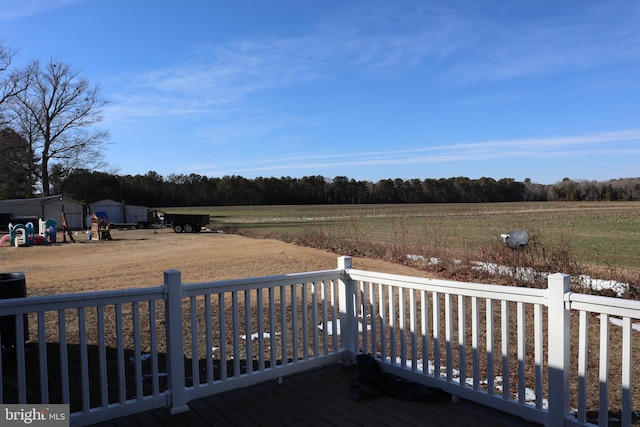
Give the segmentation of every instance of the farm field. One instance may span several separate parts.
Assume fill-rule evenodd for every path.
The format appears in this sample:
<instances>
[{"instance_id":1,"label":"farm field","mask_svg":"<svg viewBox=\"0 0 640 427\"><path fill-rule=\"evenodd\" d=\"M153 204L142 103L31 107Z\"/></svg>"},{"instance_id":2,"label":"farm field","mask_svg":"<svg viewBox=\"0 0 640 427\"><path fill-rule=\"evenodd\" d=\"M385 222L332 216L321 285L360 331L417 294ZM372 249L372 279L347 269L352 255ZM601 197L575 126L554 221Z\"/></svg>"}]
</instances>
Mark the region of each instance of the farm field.
<instances>
[{"instance_id":1,"label":"farm field","mask_svg":"<svg viewBox=\"0 0 640 427\"><path fill-rule=\"evenodd\" d=\"M318 238L347 242L355 246L369 242L392 247L429 257L444 250L469 253L473 255L495 250L496 244L501 244L499 235L517 227L526 230L536 244L544 248L566 246L580 263L608 270L627 270L637 274L640 270L640 202L524 202L518 203L466 204L434 204L254 206L180 208L160 208L172 212L188 212L210 214L212 219L211 227L257 237L270 237L304 244Z\"/></svg>"}]
</instances>

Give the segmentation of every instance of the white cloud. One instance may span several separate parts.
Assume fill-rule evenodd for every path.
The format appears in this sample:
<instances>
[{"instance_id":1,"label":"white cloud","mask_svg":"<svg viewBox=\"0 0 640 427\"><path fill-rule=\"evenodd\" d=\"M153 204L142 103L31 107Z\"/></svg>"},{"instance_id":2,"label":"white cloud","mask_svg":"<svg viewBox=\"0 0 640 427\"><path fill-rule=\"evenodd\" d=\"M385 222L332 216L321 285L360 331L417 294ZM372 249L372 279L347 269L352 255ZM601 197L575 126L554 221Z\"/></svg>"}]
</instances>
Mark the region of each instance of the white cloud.
<instances>
[{"instance_id":1,"label":"white cloud","mask_svg":"<svg viewBox=\"0 0 640 427\"><path fill-rule=\"evenodd\" d=\"M69 6L86 1L87 0L30 0L10 1L0 1L0 21L8 21L41 14L57 9Z\"/></svg>"},{"instance_id":2,"label":"white cloud","mask_svg":"<svg viewBox=\"0 0 640 427\"><path fill-rule=\"evenodd\" d=\"M329 154L325 153L285 156L274 158L262 158L255 160L244 158L236 163L225 162L225 173L263 173L285 169L292 170L315 170L331 167L382 166L460 162L497 159L539 159L564 157L577 159L584 155L629 157L640 155L640 129L630 129L618 131L563 137L535 138L512 140L443 145L412 149ZM196 170L204 170L215 168L201 164L191 166ZM208 171L204 173L215 175L220 171Z\"/></svg>"}]
</instances>

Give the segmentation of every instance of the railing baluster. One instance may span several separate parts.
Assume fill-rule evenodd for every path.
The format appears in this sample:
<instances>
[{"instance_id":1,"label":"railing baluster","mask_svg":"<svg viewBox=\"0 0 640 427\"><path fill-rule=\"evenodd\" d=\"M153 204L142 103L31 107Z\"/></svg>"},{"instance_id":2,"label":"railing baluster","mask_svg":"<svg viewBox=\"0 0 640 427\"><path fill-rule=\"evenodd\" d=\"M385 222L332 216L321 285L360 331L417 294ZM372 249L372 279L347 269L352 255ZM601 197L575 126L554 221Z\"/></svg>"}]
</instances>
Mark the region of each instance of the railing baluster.
<instances>
[{"instance_id":1,"label":"railing baluster","mask_svg":"<svg viewBox=\"0 0 640 427\"><path fill-rule=\"evenodd\" d=\"M258 340L258 369L262 372L265 368L265 349L264 344L265 340L264 319L263 294L261 289L256 289L257 322L258 332L259 335Z\"/></svg>"},{"instance_id":2,"label":"railing baluster","mask_svg":"<svg viewBox=\"0 0 640 427\"><path fill-rule=\"evenodd\" d=\"M369 332L368 332L371 314L368 305L366 295L366 286L364 282L360 280L358 288L360 290L357 292L358 296L356 303L359 310L360 324L362 325L361 342L362 342L361 349L362 353L367 354L369 353Z\"/></svg>"},{"instance_id":3,"label":"railing baluster","mask_svg":"<svg viewBox=\"0 0 640 427\"><path fill-rule=\"evenodd\" d=\"M465 297L459 294L458 299L458 322L457 326L458 332L458 346L459 368L459 382L461 386L465 386L467 374L466 373L466 320Z\"/></svg>"},{"instance_id":4,"label":"railing baluster","mask_svg":"<svg viewBox=\"0 0 640 427\"><path fill-rule=\"evenodd\" d=\"M80 368L82 403L82 412L88 412L90 407L89 384L88 359L87 350L86 319L86 315L84 306L78 309L78 334L79 342Z\"/></svg>"},{"instance_id":5,"label":"railing baluster","mask_svg":"<svg viewBox=\"0 0 640 427\"><path fill-rule=\"evenodd\" d=\"M526 368L525 361L526 353L525 310L524 303L518 301L517 306L517 346L518 368L518 401L521 405L526 403L525 388L526 390Z\"/></svg>"},{"instance_id":6,"label":"railing baluster","mask_svg":"<svg viewBox=\"0 0 640 427\"><path fill-rule=\"evenodd\" d=\"M27 403L26 367L24 341L24 315L15 315L15 348L17 360L17 377L18 383L19 403Z\"/></svg>"},{"instance_id":7,"label":"railing baluster","mask_svg":"<svg viewBox=\"0 0 640 427\"><path fill-rule=\"evenodd\" d=\"M69 377L69 373L68 352L67 345L66 322L66 313L64 309L58 310L58 323L59 337L60 373L62 390L62 403L70 403Z\"/></svg>"},{"instance_id":8,"label":"railing baluster","mask_svg":"<svg viewBox=\"0 0 640 427\"><path fill-rule=\"evenodd\" d=\"M198 328L198 322L197 297L193 296L189 298L190 310L189 314L190 318L190 328L191 350L191 360L192 382L192 387L197 389L200 385L199 366L199 360L198 335L199 337Z\"/></svg>"},{"instance_id":9,"label":"railing baluster","mask_svg":"<svg viewBox=\"0 0 640 427\"><path fill-rule=\"evenodd\" d=\"M418 352L417 354L418 347L417 332L418 328L417 321L417 289L410 289L410 331L411 363L411 368L413 371L417 371L418 357Z\"/></svg>"},{"instance_id":10,"label":"railing baluster","mask_svg":"<svg viewBox=\"0 0 640 427\"><path fill-rule=\"evenodd\" d=\"M371 329L371 354L374 358L378 356L378 352L381 345L378 341L377 335L378 329L378 308L376 302L376 297L375 286L373 282L369 282L369 298L368 303L370 307L370 321L369 321Z\"/></svg>"},{"instance_id":11,"label":"railing baluster","mask_svg":"<svg viewBox=\"0 0 640 427\"><path fill-rule=\"evenodd\" d=\"M584 424L587 419L587 368L589 361L589 318L585 310L580 311L580 316L578 336L578 422L583 423Z\"/></svg>"},{"instance_id":12,"label":"railing baluster","mask_svg":"<svg viewBox=\"0 0 640 427\"><path fill-rule=\"evenodd\" d=\"M388 318L389 328L390 350L390 363L393 365L397 364L396 355L396 324L395 301L395 286L388 286Z\"/></svg>"},{"instance_id":13,"label":"railing baluster","mask_svg":"<svg viewBox=\"0 0 640 427\"><path fill-rule=\"evenodd\" d=\"M318 326L318 304L317 297L318 292L319 284L318 282L312 282L312 293L311 297L312 311L312 327L313 353L314 358L319 356L319 352L318 333L319 335Z\"/></svg>"},{"instance_id":14,"label":"railing baluster","mask_svg":"<svg viewBox=\"0 0 640 427\"><path fill-rule=\"evenodd\" d=\"M106 409L109 403L108 394L107 358L106 355L106 347L105 326L104 309L104 305L98 305L97 310L98 345L99 370L101 401L101 408Z\"/></svg>"},{"instance_id":15,"label":"railing baluster","mask_svg":"<svg viewBox=\"0 0 640 427\"><path fill-rule=\"evenodd\" d=\"M632 383L631 379L632 375L632 320L628 317L623 317L622 344L622 350L621 361L622 365L621 376L622 398L622 426L627 427L631 426L632 419L631 415L632 409L632 396L631 389Z\"/></svg>"},{"instance_id":16,"label":"railing baluster","mask_svg":"<svg viewBox=\"0 0 640 427\"><path fill-rule=\"evenodd\" d=\"M536 403L536 409L543 410L544 392L543 394L545 380L544 375L544 362L543 313L543 306L540 304L534 304L534 343L535 381Z\"/></svg>"},{"instance_id":17,"label":"railing baluster","mask_svg":"<svg viewBox=\"0 0 640 427\"><path fill-rule=\"evenodd\" d=\"M600 349L599 372L599 415L598 413L599 426L604 427L608 426L608 379L609 357L609 315L604 313L600 315Z\"/></svg>"},{"instance_id":18,"label":"railing baluster","mask_svg":"<svg viewBox=\"0 0 640 427\"><path fill-rule=\"evenodd\" d=\"M207 384L212 384L214 380L213 353L212 309L211 304L211 293L207 292L204 296L205 336L205 343L206 349L205 353L206 361L206 380Z\"/></svg>"},{"instance_id":19,"label":"railing baluster","mask_svg":"<svg viewBox=\"0 0 640 427\"><path fill-rule=\"evenodd\" d=\"M338 341L339 333L338 329L339 323L338 308L338 304L336 300L338 281L336 280L331 280L330 283L331 298L331 302L332 332L331 339L332 337L332 346L331 353L336 353L339 349Z\"/></svg>"},{"instance_id":20,"label":"railing baluster","mask_svg":"<svg viewBox=\"0 0 640 427\"><path fill-rule=\"evenodd\" d=\"M141 343L139 303L135 301L132 305L132 313L134 340L134 354L135 368L136 390L136 400L143 400L143 379L142 372L141 349Z\"/></svg>"},{"instance_id":21,"label":"railing baluster","mask_svg":"<svg viewBox=\"0 0 640 427\"><path fill-rule=\"evenodd\" d=\"M232 304L231 308L232 314L232 333L231 337L233 349L233 364L234 370L233 374L235 378L240 376L240 362L239 339L239 324L238 301L238 291L232 291Z\"/></svg>"},{"instance_id":22,"label":"railing baluster","mask_svg":"<svg viewBox=\"0 0 640 427\"><path fill-rule=\"evenodd\" d=\"M322 281L321 289L322 309L322 325L323 347L323 355L328 355L328 339L329 333L327 301L327 292L326 285L325 281Z\"/></svg>"},{"instance_id":23,"label":"railing baluster","mask_svg":"<svg viewBox=\"0 0 640 427\"><path fill-rule=\"evenodd\" d=\"M286 300L286 288L284 285L279 287L280 295L280 329L281 351L281 363L284 367L288 364L287 349L287 334L288 330L286 320L287 314L286 309L287 305Z\"/></svg>"},{"instance_id":24,"label":"railing baluster","mask_svg":"<svg viewBox=\"0 0 640 427\"><path fill-rule=\"evenodd\" d=\"M388 329L387 321L387 315L386 300L385 296L384 287L381 283L378 286L379 303L380 321L380 339L381 359L386 362L387 356L387 327Z\"/></svg>"},{"instance_id":25,"label":"railing baluster","mask_svg":"<svg viewBox=\"0 0 640 427\"><path fill-rule=\"evenodd\" d=\"M479 390L480 372L480 325L479 304L478 297L474 296L471 298L472 314L472 355L473 373L472 388L475 390Z\"/></svg>"},{"instance_id":26,"label":"railing baluster","mask_svg":"<svg viewBox=\"0 0 640 427\"><path fill-rule=\"evenodd\" d=\"M308 293L309 291L308 282L304 282L302 285L301 305L302 315L301 313L302 321L302 350L303 348L302 355L303 359L309 359L309 324L308 320L309 316L308 303Z\"/></svg>"},{"instance_id":27,"label":"railing baluster","mask_svg":"<svg viewBox=\"0 0 640 427\"><path fill-rule=\"evenodd\" d=\"M276 334L276 321L275 298L275 287L269 287L269 318L270 340L270 366L275 369L277 362L277 352L276 347L277 343Z\"/></svg>"},{"instance_id":28,"label":"railing baluster","mask_svg":"<svg viewBox=\"0 0 640 427\"><path fill-rule=\"evenodd\" d=\"M289 302L291 309L291 328L290 326L291 334L292 356L293 363L297 363L299 359L298 348L299 345L298 340L298 320L297 297L297 285L293 284L290 288L290 302Z\"/></svg>"},{"instance_id":29,"label":"railing baluster","mask_svg":"<svg viewBox=\"0 0 640 427\"><path fill-rule=\"evenodd\" d=\"M446 375L447 381L451 382L453 379L453 326L452 299L452 295L449 293L445 293L445 345Z\"/></svg>"},{"instance_id":30,"label":"railing baluster","mask_svg":"<svg viewBox=\"0 0 640 427\"><path fill-rule=\"evenodd\" d=\"M245 328L247 337L246 342L246 373L250 375L253 371L253 346L252 331L251 312L252 306L251 299L251 295L249 290L245 290L244 293L245 321ZM258 334L258 339L263 339L259 333Z\"/></svg>"},{"instance_id":31,"label":"railing baluster","mask_svg":"<svg viewBox=\"0 0 640 427\"><path fill-rule=\"evenodd\" d=\"M501 350L502 370L501 374L502 378L502 396L505 400L510 398L510 364L509 355L510 335L509 331L510 315L510 311L509 302L505 300L501 300Z\"/></svg>"},{"instance_id":32,"label":"railing baluster","mask_svg":"<svg viewBox=\"0 0 640 427\"><path fill-rule=\"evenodd\" d=\"M486 360L487 382L487 391L489 395L495 395L495 378L494 339L494 321L493 300L487 297L486 302Z\"/></svg>"},{"instance_id":33,"label":"railing baluster","mask_svg":"<svg viewBox=\"0 0 640 427\"><path fill-rule=\"evenodd\" d=\"M185 288L182 283L180 271L174 270L166 270L164 274L163 296L165 312L165 321L167 357L167 374L169 398L168 404L171 415L188 410L184 358L184 317L183 305L185 294Z\"/></svg>"},{"instance_id":34,"label":"railing baluster","mask_svg":"<svg viewBox=\"0 0 640 427\"><path fill-rule=\"evenodd\" d=\"M407 332L406 329L407 322L406 313L406 299L405 288L398 288L399 294L399 301L398 303L399 307L398 326L400 337L400 354L401 366L406 367L407 362L406 341Z\"/></svg>"},{"instance_id":35,"label":"railing baluster","mask_svg":"<svg viewBox=\"0 0 640 427\"><path fill-rule=\"evenodd\" d=\"M37 312L38 330L38 339L39 361L40 385L41 402L44 404L49 404L48 366L47 359L48 361L47 352L47 342L45 326L45 312ZM0 386L0 396L2 391Z\"/></svg>"},{"instance_id":36,"label":"railing baluster","mask_svg":"<svg viewBox=\"0 0 640 427\"><path fill-rule=\"evenodd\" d=\"M433 362L434 370L434 375L437 379L441 377L440 368L441 364L440 355L440 297L438 292L433 292L432 298L433 308L432 319L433 327L432 331L434 350L434 358Z\"/></svg>"},{"instance_id":37,"label":"railing baluster","mask_svg":"<svg viewBox=\"0 0 640 427\"><path fill-rule=\"evenodd\" d=\"M116 332L117 336L117 355L118 389L119 403L123 404L127 401L126 390L126 377L124 355L124 340L123 319L122 306L119 303L115 305Z\"/></svg>"},{"instance_id":38,"label":"railing baluster","mask_svg":"<svg viewBox=\"0 0 640 427\"><path fill-rule=\"evenodd\" d=\"M156 305L155 300L149 300L148 305L149 309L150 341L151 363L151 371L152 395L155 397L159 396L159 386L158 363L158 352L157 329Z\"/></svg>"},{"instance_id":39,"label":"railing baluster","mask_svg":"<svg viewBox=\"0 0 640 427\"><path fill-rule=\"evenodd\" d=\"M428 293L425 289L421 293L421 332L422 354L423 374L429 374L429 306Z\"/></svg>"},{"instance_id":40,"label":"railing baluster","mask_svg":"<svg viewBox=\"0 0 640 427\"><path fill-rule=\"evenodd\" d=\"M218 312L219 334L220 334L219 343L220 348L219 350L220 358L219 356L220 370L220 380L224 381L228 378L227 361L227 349L226 342L227 338L226 333L226 319L225 312L226 314L225 299L225 293L222 292L218 294Z\"/></svg>"}]
</instances>

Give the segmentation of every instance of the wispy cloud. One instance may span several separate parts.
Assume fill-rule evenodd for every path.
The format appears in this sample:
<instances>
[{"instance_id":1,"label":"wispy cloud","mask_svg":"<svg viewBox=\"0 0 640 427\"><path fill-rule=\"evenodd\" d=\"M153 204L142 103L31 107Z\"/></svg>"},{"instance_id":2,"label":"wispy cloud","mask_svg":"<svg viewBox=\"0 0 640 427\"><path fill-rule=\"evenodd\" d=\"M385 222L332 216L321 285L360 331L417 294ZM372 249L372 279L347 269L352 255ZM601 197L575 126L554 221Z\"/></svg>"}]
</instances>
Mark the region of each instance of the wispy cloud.
<instances>
[{"instance_id":1,"label":"wispy cloud","mask_svg":"<svg viewBox=\"0 0 640 427\"><path fill-rule=\"evenodd\" d=\"M38 15L53 10L69 6L86 1L87 0L23 0L15 2L7 1L0 2L0 21L5 21L19 19L30 16Z\"/></svg>"},{"instance_id":2,"label":"wispy cloud","mask_svg":"<svg viewBox=\"0 0 640 427\"><path fill-rule=\"evenodd\" d=\"M183 64L133 75L122 75L120 80L112 83L114 89L109 114L124 116L175 116L216 111L221 107L245 101L255 93L287 87L367 76L400 78L420 66L425 71L424 79L466 83L515 79L531 76L583 70L640 56L640 34L635 29L638 15L637 8L628 11L630 16L612 18L611 11L585 7L575 16L566 14L559 18L551 14L506 26L492 17L492 10L481 7L435 7L415 6L415 9L385 13L385 8L343 16L332 23L320 23L306 34L294 36L265 36L259 39L236 39L223 44L192 46L193 59ZM52 7L59 2L33 2L23 10ZM496 95L491 99L507 101L517 95ZM598 13L602 14L602 19L582 19Z\"/></svg>"},{"instance_id":3,"label":"wispy cloud","mask_svg":"<svg viewBox=\"0 0 640 427\"><path fill-rule=\"evenodd\" d=\"M572 158L576 160L584 156L617 157L621 158L640 155L640 129L625 130L585 135L482 142L453 144L401 150L373 151L329 154L325 153L286 156L267 159L255 159L245 158L237 162L225 162L224 170L217 170L217 166L191 165L191 169L200 171L205 174L258 174L286 170L319 170L329 168L343 169L351 167L374 166L450 163L485 160L513 159L530 160Z\"/></svg>"},{"instance_id":4,"label":"wispy cloud","mask_svg":"<svg viewBox=\"0 0 640 427\"><path fill-rule=\"evenodd\" d=\"M467 45L451 70L454 76L466 82L513 79L517 78L587 70L613 63L634 61L640 53L640 35L636 29L640 9L634 4L618 4L614 7L581 3L573 10L568 10L561 6L554 7L553 13L545 13L540 10L532 11L532 16L525 20L517 21L510 25L502 21L495 20L490 14L484 14L473 34L475 42Z\"/></svg>"}]
</instances>

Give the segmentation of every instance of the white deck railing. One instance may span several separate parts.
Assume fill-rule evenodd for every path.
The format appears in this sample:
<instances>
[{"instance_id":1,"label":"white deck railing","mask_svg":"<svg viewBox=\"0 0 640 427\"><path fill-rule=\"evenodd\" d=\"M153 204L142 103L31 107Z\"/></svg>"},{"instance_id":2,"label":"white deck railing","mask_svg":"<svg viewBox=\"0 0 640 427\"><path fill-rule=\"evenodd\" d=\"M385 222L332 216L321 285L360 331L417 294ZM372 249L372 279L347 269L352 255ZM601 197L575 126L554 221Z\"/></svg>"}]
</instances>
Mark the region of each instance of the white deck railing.
<instances>
[{"instance_id":1,"label":"white deck railing","mask_svg":"<svg viewBox=\"0 0 640 427\"><path fill-rule=\"evenodd\" d=\"M550 426L587 425L596 418L600 425L608 425L609 396L620 396L621 425L631 426L636 385L632 380L633 367L640 366L639 339L632 325L640 316L640 302L570 293L570 277L562 274L550 275L548 289L533 289L417 278L352 269L350 257L339 257L336 270L183 285L178 271L166 271L162 287L0 300L0 315L14 322L18 338L27 327L29 339L3 351L1 361L0 403L69 403L72 425L85 425L164 406L174 413L186 410L192 399L281 377L337 361L353 361L358 352L372 353L386 371L445 390L454 396L476 401ZM586 371L598 367L599 384L587 383ZM611 325L611 319L620 319L621 327ZM599 325L587 320L599 315Z\"/></svg>"}]
</instances>

